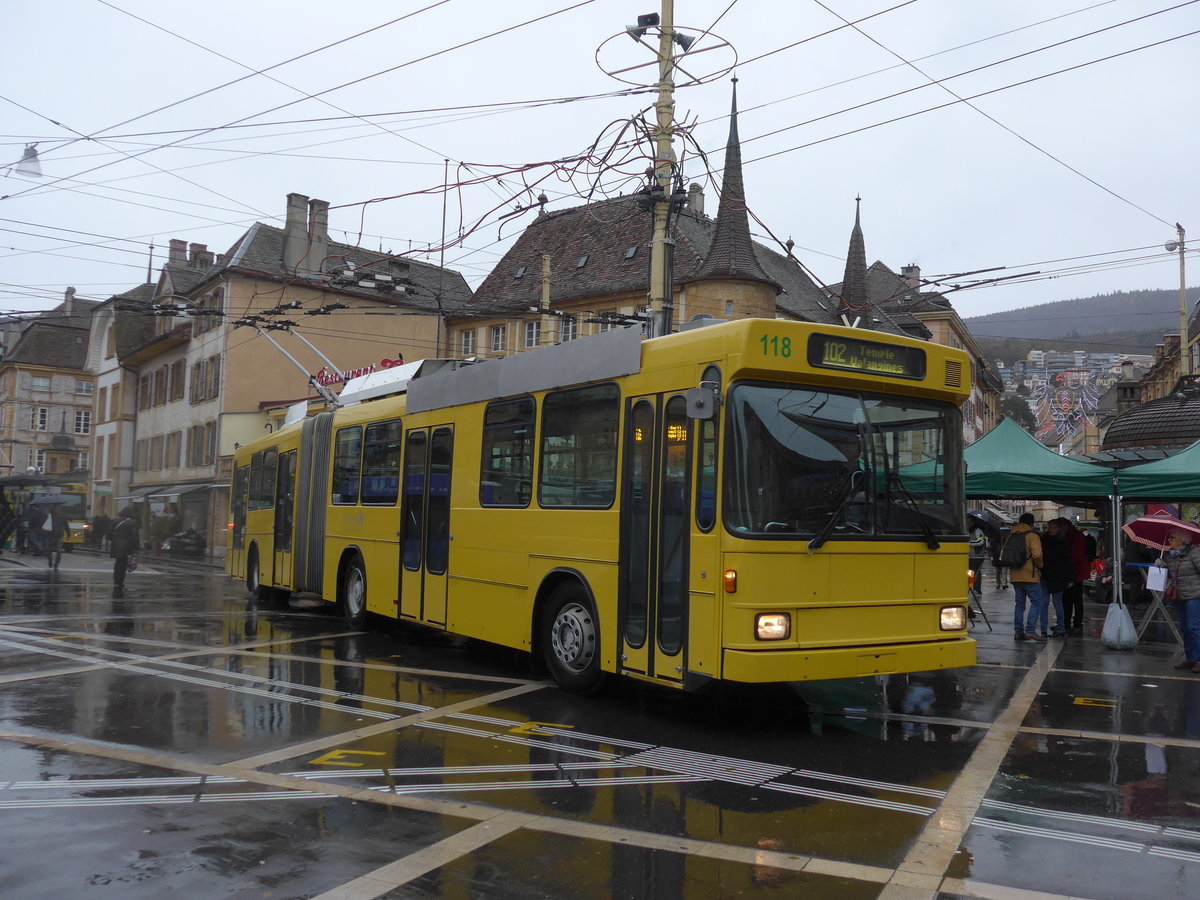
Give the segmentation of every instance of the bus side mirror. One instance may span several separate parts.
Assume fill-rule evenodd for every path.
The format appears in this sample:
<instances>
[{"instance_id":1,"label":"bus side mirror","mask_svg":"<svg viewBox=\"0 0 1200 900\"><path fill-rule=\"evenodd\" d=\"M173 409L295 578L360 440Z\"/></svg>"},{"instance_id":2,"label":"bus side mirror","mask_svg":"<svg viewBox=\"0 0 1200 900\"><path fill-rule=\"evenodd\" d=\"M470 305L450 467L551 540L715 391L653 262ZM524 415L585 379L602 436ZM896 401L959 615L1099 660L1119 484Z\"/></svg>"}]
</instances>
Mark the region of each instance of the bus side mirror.
<instances>
[{"instance_id":1,"label":"bus side mirror","mask_svg":"<svg viewBox=\"0 0 1200 900\"><path fill-rule=\"evenodd\" d=\"M720 402L719 394L715 388L703 386L688 389L686 394L687 414L689 418L705 420L714 418Z\"/></svg>"}]
</instances>

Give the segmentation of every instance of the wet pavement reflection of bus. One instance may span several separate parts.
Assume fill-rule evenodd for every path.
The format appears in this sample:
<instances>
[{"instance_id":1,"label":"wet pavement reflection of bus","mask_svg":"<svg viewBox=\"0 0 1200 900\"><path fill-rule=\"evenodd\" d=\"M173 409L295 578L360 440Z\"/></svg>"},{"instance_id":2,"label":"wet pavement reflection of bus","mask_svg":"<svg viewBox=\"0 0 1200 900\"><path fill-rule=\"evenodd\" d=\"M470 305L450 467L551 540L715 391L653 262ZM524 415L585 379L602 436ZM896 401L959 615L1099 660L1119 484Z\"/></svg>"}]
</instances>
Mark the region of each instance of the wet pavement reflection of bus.
<instances>
[{"instance_id":1,"label":"wet pavement reflection of bus","mask_svg":"<svg viewBox=\"0 0 1200 900\"><path fill-rule=\"evenodd\" d=\"M1009 889L1098 898L1139 895L1146 884L1170 885L1175 896L1200 895L1200 680L1175 674L1170 645L1147 643L1130 654L1104 650L1093 634L1050 645L1016 644L1000 626L1009 599L997 591L983 597L997 631L975 630L981 664L971 669L790 685L728 686L693 695L623 681L591 699L565 694L548 682L519 653L401 625L353 632L334 612L304 604L260 606L210 569L150 559L130 578L125 597L113 598L104 558L76 552L54 573L6 556L0 569L0 813L9 817L0 876L13 897L64 897L117 886L125 897L160 897L166 889L204 896L555 897L995 897ZM1087 610L1097 626L1104 607Z\"/></svg>"}]
</instances>

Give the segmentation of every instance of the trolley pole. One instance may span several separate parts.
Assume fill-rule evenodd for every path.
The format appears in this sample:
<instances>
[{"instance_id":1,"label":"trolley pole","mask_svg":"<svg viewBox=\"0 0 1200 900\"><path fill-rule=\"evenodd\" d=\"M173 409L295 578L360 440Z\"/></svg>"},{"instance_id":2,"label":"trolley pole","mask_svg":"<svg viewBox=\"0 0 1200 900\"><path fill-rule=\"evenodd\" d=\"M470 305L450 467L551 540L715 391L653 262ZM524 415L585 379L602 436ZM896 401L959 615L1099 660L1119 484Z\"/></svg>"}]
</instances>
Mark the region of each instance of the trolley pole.
<instances>
[{"instance_id":1,"label":"trolley pole","mask_svg":"<svg viewBox=\"0 0 1200 900\"><path fill-rule=\"evenodd\" d=\"M674 39L673 16L673 0L662 0L660 23L658 58L659 77L656 107L656 124L652 132L655 146L654 171L656 201L653 213L653 233L650 251L650 269L649 304L651 312L649 324L649 337L671 333L672 328L673 286L669 281L670 267L668 263L667 229L672 189L672 177L676 160L673 148L674 122L673 43Z\"/></svg>"},{"instance_id":2,"label":"trolley pole","mask_svg":"<svg viewBox=\"0 0 1200 900\"><path fill-rule=\"evenodd\" d=\"M1180 282L1180 376L1191 375L1190 353L1188 345L1188 326L1189 314L1186 291L1185 258L1185 229L1181 224L1177 223Z\"/></svg>"}]
</instances>

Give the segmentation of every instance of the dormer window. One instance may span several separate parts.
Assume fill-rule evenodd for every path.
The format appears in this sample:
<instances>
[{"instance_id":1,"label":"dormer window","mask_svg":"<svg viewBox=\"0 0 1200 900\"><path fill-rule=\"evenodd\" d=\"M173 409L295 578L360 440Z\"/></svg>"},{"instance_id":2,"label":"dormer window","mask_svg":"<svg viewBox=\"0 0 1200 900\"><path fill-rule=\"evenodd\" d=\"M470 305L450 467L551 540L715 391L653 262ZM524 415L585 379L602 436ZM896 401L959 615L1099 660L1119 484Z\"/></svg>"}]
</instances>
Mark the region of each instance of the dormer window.
<instances>
[{"instance_id":1,"label":"dormer window","mask_svg":"<svg viewBox=\"0 0 1200 900\"><path fill-rule=\"evenodd\" d=\"M525 266L520 266L513 275L514 279L518 279L523 277L526 271L527 267Z\"/></svg>"},{"instance_id":2,"label":"dormer window","mask_svg":"<svg viewBox=\"0 0 1200 900\"><path fill-rule=\"evenodd\" d=\"M584 253L578 260L576 264L576 268L581 268L586 265L589 255Z\"/></svg>"},{"instance_id":3,"label":"dormer window","mask_svg":"<svg viewBox=\"0 0 1200 900\"><path fill-rule=\"evenodd\" d=\"M638 247L633 246L628 248L625 252L624 257L627 261L633 259L636 255Z\"/></svg>"}]
</instances>

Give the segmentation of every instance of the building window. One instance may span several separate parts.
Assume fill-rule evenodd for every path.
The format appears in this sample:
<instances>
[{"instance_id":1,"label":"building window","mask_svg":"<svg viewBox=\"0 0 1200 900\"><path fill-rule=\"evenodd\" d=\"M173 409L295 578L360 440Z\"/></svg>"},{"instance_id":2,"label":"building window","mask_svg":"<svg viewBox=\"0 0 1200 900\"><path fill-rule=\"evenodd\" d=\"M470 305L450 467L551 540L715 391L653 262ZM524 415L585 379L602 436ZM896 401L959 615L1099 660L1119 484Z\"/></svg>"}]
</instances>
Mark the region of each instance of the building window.
<instances>
[{"instance_id":1,"label":"building window","mask_svg":"<svg viewBox=\"0 0 1200 900\"><path fill-rule=\"evenodd\" d=\"M460 339L460 351L461 355L468 356L473 355L475 351L475 343L476 335L475 330L471 329L462 332Z\"/></svg>"},{"instance_id":2,"label":"building window","mask_svg":"<svg viewBox=\"0 0 1200 900\"><path fill-rule=\"evenodd\" d=\"M597 332L602 333L608 332L614 329L615 325L612 321L601 321L597 326Z\"/></svg>"},{"instance_id":3,"label":"building window","mask_svg":"<svg viewBox=\"0 0 1200 900\"><path fill-rule=\"evenodd\" d=\"M576 316L568 315L561 318L560 341L565 342L578 339L578 321Z\"/></svg>"},{"instance_id":4,"label":"building window","mask_svg":"<svg viewBox=\"0 0 1200 900\"><path fill-rule=\"evenodd\" d=\"M220 384L221 358L219 354L210 358L208 362L208 388L205 399L214 399L219 396Z\"/></svg>"},{"instance_id":5,"label":"building window","mask_svg":"<svg viewBox=\"0 0 1200 900\"><path fill-rule=\"evenodd\" d=\"M150 373L140 375L138 385L138 410L150 409L152 402L152 377Z\"/></svg>"},{"instance_id":6,"label":"building window","mask_svg":"<svg viewBox=\"0 0 1200 900\"><path fill-rule=\"evenodd\" d=\"M75 380L75 393L82 395L90 395L93 393L94 387L93 383L81 380Z\"/></svg>"},{"instance_id":7,"label":"building window","mask_svg":"<svg viewBox=\"0 0 1200 900\"><path fill-rule=\"evenodd\" d=\"M162 468L162 460L163 438L160 434L149 439L149 456L147 468L150 470L157 470Z\"/></svg>"},{"instance_id":8,"label":"building window","mask_svg":"<svg viewBox=\"0 0 1200 900\"><path fill-rule=\"evenodd\" d=\"M167 402L169 369L165 364L154 372L153 377L154 406L162 406Z\"/></svg>"},{"instance_id":9,"label":"building window","mask_svg":"<svg viewBox=\"0 0 1200 900\"><path fill-rule=\"evenodd\" d=\"M31 430L40 431L47 431L49 423L49 407L35 407L31 409L31 422L30 426Z\"/></svg>"},{"instance_id":10,"label":"building window","mask_svg":"<svg viewBox=\"0 0 1200 900\"><path fill-rule=\"evenodd\" d=\"M44 472L46 464L46 450L42 449L36 450L35 461L35 466L39 472Z\"/></svg>"},{"instance_id":11,"label":"building window","mask_svg":"<svg viewBox=\"0 0 1200 900\"><path fill-rule=\"evenodd\" d=\"M107 476L110 480L114 478L116 469L116 458L115 454L116 444L116 435L109 435L106 440L106 470Z\"/></svg>"},{"instance_id":12,"label":"building window","mask_svg":"<svg viewBox=\"0 0 1200 900\"><path fill-rule=\"evenodd\" d=\"M540 321L527 321L524 330L525 335L524 340L524 345L527 349L539 347L540 337L541 325Z\"/></svg>"},{"instance_id":13,"label":"building window","mask_svg":"<svg viewBox=\"0 0 1200 900\"><path fill-rule=\"evenodd\" d=\"M186 360L180 359L172 363L170 369L170 401L183 400L185 393L186 369Z\"/></svg>"},{"instance_id":14,"label":"building window","mask_svg":"<svg viewBox=\"0 0 1200 900\"><path fill-rule=\"evenodd\" d=\"M165 467L170 468L179 468L181 457L181 452L182 432L177 431L170 434L167 439L167 443Z\"/></svg>"},{"instance_id":15,"label":"building window","mask_svg":"<svg viewBox=\"0 0 1200 900\"><path fill-rule=\"evenodd\" d=\"M107 420L108 387L102 387L99 392L97 404L97 422L103 422Z\"/></svg>"},{"instance_id":16,"label":"building window","mask_svg":"<svg viewBox=\"0 0 1200 900\"><path fill-rule=\"evenodd\" d=\"M211 465L215 462L216 456L216 429L214 420L204 424L204 432L203 436L204 446L204 465Z\"/></svg>"},{"instance_id":17,"label":"building window","mask_svg":"<svg viewBox=\"0 0 1200 900\"><path fill-rule=\"evenodd\" d=\"M504 352L506 343L506 326L500 325L491 327L491 341L490 348L492 353L500 353Z\"/></svg>"},{"instance_id":18,"label":"building window","mask_svg":"<svg viewBox=\"0 0 1200 900\"><path fill-rule=\"evenodd\" d=\"M84 450L78 453L76 464L76 469L85 470L88 468L89 460L89 456L88 451Z\"/></svg>"},{"instance_id":19,"label":"building window","mask_svg":"<svg viewBox=\"0 0 1200 900\"><path fill-rule=\"evenodd\" d=\"M115 356L115 328L110 325L106 331L105 347L106 345L105 356L106 360Z\"/></svg>"},{"instance_id":20,"label":"building window","mask_svg":"<svg viewBox=\"0 0 1200 900\"><path fill-rule=\"evenodd\" d=\"M51 389L51 378L48 376L32 376L31 381L31 389L34 391L40 391L49 392Z\"/></svg>"},{"instance_id":21,"label":"building window","mask_svg":"<svg viewBox=\"0 0 1200 900\"><path fill-rule=\"evenodd\" d=\"M75 410L74 433L84 435L91 433L92 415L91 410Z\"/></svg>"},{"instance_id":22,"label":"building window","mask_svg":"<svg viewBox=\"0 0 1200 900\"><path fill-rule=\"evenodd\" d=\"M205 399L204 392L207 382L207 360L201 360L192 365L190 398L190 402L195 403L201 402Z\"/></svg>"}]
</instances>

